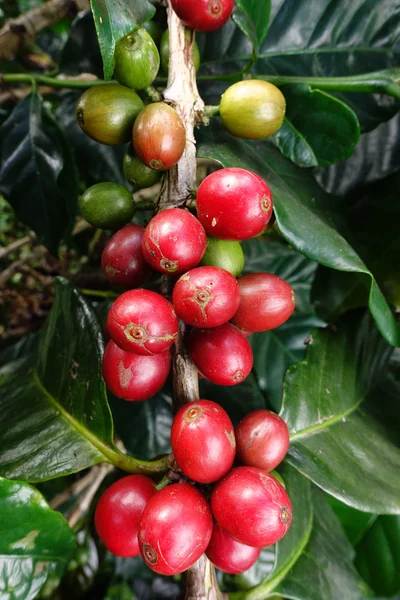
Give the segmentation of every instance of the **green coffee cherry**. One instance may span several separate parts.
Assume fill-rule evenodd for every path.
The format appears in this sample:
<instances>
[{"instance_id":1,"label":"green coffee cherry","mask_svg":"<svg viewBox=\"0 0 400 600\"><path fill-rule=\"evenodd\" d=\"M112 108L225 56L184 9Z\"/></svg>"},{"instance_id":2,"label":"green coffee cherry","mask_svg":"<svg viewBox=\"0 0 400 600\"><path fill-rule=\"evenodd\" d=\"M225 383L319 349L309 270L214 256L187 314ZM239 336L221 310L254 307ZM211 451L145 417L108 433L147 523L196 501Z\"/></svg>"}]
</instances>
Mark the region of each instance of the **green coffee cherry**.
<instances>
[{"instance_id":1,"label":"green coffee cherry","mask_svg":"<svg viewBox=\"0 0 400 600\"><path fill-rule=\"evenodd\" d=\"M168 75L169 67L169 30L167 29L163 34L161 40L160 49L161 65L164 72ZM192 47L192 55L194 66L197 73L200 66L200 54L198 46L195 40ZM185 34L186 40L189 40L191 35L191 31L185 28Z\"/></svg>"},{"instance_id":2,"label":"green coffee cherry","mask_svg":"<svg viewBox=\"0 0 400 600\"><path fill-rule=\"evenodd\" d=\"M201 265L208 266L213 266L222 268L229 272L237 278L242 273L244 266L244 254L240 243L235 241L228 241L212 238L208 238L206 251L201 262Z\"/></svg>"},{"instance_id":3,"label":"green coffee cherry","mask_svg":"<svg viewBox=\"0 0 400 600\"><path fill-rule=\"evenodd\" d=\"M114 76L117 81L123 85L138 90L144 89L152 84L158 72L160 64L160 57L156 45L151 36L145 29L141 28L128 34L117 43L114 55L115 63Z\"/></svg>"},{"instance_id":4,"label":"green coffee cherry","mask_svg":"<svg viewBox=\"0 0 400 600\"><path fill-rule=\"evenodd\" d=\"M118 184L105 182L96 184L87 189L81 197L79 201L79 205L81 213L85 220L95 227L102 229L107 229L116 230L130 222L134 215L135 211L135 207L131 193L125 188Z\"/></svg>"},{"instance_id":5,"label":"green coffee cherry","mask_svg":"<svg viewBox=\"0 0 400 600\"><path fill-rule=\"evenodd\" d=\"M156 171L146 166L137 156L134 149L133 144L130 144L124 157L123 166L124 175L127 181L138 189L143 189L151 186L160 181L162 174L160 171Z\"/></svg>"},{"instance_id":6,"label":"green coffee cherry","mask_svg":"<svg viewBox=\"0 0 400 600\"><path fill-rule=\"evenodd\" d=\"M144 108L144 104L134 90L117 84L105 84L91 87L84 92L78 101L76 109L76 115L78 123L83 131L91 138L97 142L109 145L119 145L130 141L134 122L140 111Z\"/></svg>"},{"instance_id":7,"label":"green coffee cherry","mask_svg":"<svg viewBox=\"0 0 400 600\"><path fill-rule=\"evenodd\" d=\"M148 32L154 41L157 46L160 44L163 31L161 25L153 20L143 23L142 27Z\"/></svg>"},{"instance_id":8,"label":"green coffee cherry","mask_svg":"<svg viewBox=\"0 0 400 600\"><path fill-rule=\"evenodd\" d=\"M230 133L235 136L248 139L260 139L270 136L280 129L284 120L286 105L285 98L279 89L272 84L261 80L245 80L230 86L222 96L220 106L220 114L223 124Z\"/></svg>"}]
</instances>

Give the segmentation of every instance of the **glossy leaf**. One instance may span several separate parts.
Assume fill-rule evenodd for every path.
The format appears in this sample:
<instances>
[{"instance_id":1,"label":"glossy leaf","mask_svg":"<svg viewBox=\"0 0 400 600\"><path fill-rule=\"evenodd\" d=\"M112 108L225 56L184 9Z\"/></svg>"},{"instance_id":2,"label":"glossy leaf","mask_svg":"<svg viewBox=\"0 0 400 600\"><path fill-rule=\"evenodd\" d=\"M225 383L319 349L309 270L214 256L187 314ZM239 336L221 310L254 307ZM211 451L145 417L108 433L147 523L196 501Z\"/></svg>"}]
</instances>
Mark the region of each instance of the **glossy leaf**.
<instances>
[{"instance_id":1,"label":"glossy leaf","mask_svg":"<svg viewBox=\"0 0 400 600\"><path fill-rule=\"evenodd\" d=\"M102 78L102 61L94 23L93 16L89 11L83 13L79 13L72 23L69 32L68 37L64 46L59 63L60 72L70 75L79 75L82 73L90 73Z\"/></svg>"},{"instance_id":2,"label":"glossy leaf","mask_svg":"<svg viewBox=\"0 0 400 600\"><path fill-rule=\"evenodd\" d=\"M3 450L0 456L0 474L12 478L18 478L31 481L40 481L75 472L102 461L118 460L120 456L113 443L113 425L101 373L101 359L103 347L101 332L94 314L89 305L65 279L58 279L56 283L56 300L41 335L39 349L33 365L29 370L24 364L10 374L0 386L0 446Z\"/></svg>"},{"instance_id":3,"label":"glossy leaf","mask_svg":"<svg viewBox=\"0 0 400 600\"><path fill-rule=\"evenodd\" d=\"M377 423L361 411L359 407L366 394L382 377L386 369L390 351L377 332L365 318L358 322L351 313L333 329L317 330L313 335L306 354L306 359L289 367L284 384L284 397L281 415L286 421L291 432L291 444L287 457L289 463L323 489L343 502L359 510L379 514L400 514L400 450L387 439Z\"/></svg>"},{"instance_id":4,"label":"glossy leaf","mask_svg":"<svg viewBox=\"0 0 400 600\"><path fill-rule=\"evenodd\" d=\"M346 533L349 540L353 546L356 546L364 536L368 530L373 524L377 517L377 515L359 511L341 502L332 496L328 497L329 503L339 520Z\"/></svg>"},{"instance_id":5,"label":"glossy leaf","mask_svg":"<svg viewBox=\"0 0 400 600\"><path fill-rule=\"evenodd\" d=\"M114 71L114 52L116 43L133 30L138 28L141 24L151 19L154 14L155 10L151 3L147 0L138 0L128 3L123 0L91 0L91 6L98 38L101 54L103 59L104 75L105 80L111 79Z\"/></svg>"},{"instance_id":6,"label":"glossy leaf","mask_svg":"<svg viewBox=\"0 0 400 600\"><path fill-rule=\"evenodd\" d=\"M267 181L272 191L275 213L280 230L287 241L296 249L310 259L338 270L366 274L370 279L369 308L383 336L393 345L400 345L400 330L390 309L374 278L364 263L339 230L343 225L339 214L335 212L333 199L326 195L315 183L311 175L307 176L302 170L289 162L268 142L248 142L234 138L216 126L213 131L207 130L207 138L201 138L198 152L199 156L215 160L225 167L242 167L256 172Z\"/></svg>"},{"instance_id":7,"label":"glossy leaf","mask_svg":"<svg viewBox=\"0 0 400 600\"><path fill-rule=\"evenodd\" d=\"M314 492L313 496L314 516L312 533L309 542L301 556L282 583L275 589L275 593L292 600L363 600L364 596L361 590L362 585L353 564L354 551L347 539L336 517L321 493ZM261 597L248 598L247 600L261 600Z\"/></svg>"},{"instance_id":8,"label":"glossy leaf","mask_svg":"<svg viewBox=\"0 0 400 600\"><path fill-rule=\"evenodd\" d=\"M67 234L73 225L77 209L78 187L76 168L72 154L64 135L56 122L44 106L42 98L33 90L26 98L19 103L0 129L1 149L0 191L11 204L19 220L35 231L39 241L55 255L61 238Z\"/></svg>"},{"instance_id":9,"label":"glossy leaf","mask_svg":"<svg viewBox=\"0 0 400 600\"><path fill-rule=\"evenodd\" d=\"M288 574L302 554L309 541L312 530L313 520L313 502L310 482L286 464L280 471L285 483L287 491L294 504L293 519L289 530L283 539L274 546L263 549L259 559L253 567L244 573L235 577L236 584L245 589L254 588L249 590L247 598L256 600L267 597Z\"/></svg>"},{"instance_id":10,"label":"glossy leaf","mask_svg":"<svg viewBox=\"0 0 400 600\"><path fill-rule=\"evenodd\" d=\"M301 254L283 243L263 241L262 239L255 239L242 243L245 255L245 273L267 271L275 274L287 281L293 288L296 296L296 308L294 313L287 322L278 328L268 332L252 334L249 339L253 348L254 358L254 371L259 387L266 396L268 402L275 411L279 412L282 400L282 388L284 375L289 365L304 357L307 337L314 328L325 324L315 314L310 302L310 295L311 285L316 269L316 263L310 261Z\"/></svg>"},{"instance_id":11,"label":"glossy leaf","mask_svg":"<svg viewBox=\"0 0 400 600\"><path fill-rule=\"evenodd\" d=\"M271 0L236 0L236 8L233 14L233 19L243 32L248 38L252 44L254 49L257 50L264 40L268 32L269 18L271 10Z\"/></svg>"},{"instance_id":12,"label":"glossy leaf","mask_svg":"<svg viewBox=\"0 0 400 600\"><path fill-rule=\"evenodd\" d=\"M0 529L0 597L9 600L30 600L35 598L49 576L54 577L60 577L68 564L75 547L75 538L65 519L61 514L50 509L44 499L38 491L25 483L0 478L0 510L1 514Z\"/></svg>"},{"instance_id":13,"label":"glossy leaf","mask_svg":"<svg viewBox=\"0 0 400 600\"><path fill-rule=\"evenodd\" d=\"M296 164L303 167L327 166L350 157L360 137L360 129L358 120L352 109L339 99L325 92L318 90L312 90L308 85L297 85L282 87L287 103L286 117L284 124L273 137L283 155L290 159Z\"/></svg>"},{"instance_id":14,"label":"glossy leaf","mask_svg":"<svg viewBox=\"0 0 400 600\"><path fill-rule=\"evenodd\" d=\"M356 552L355 565L360 574L377 596L382 597L392 597L400 593L400 574L399 570L400 556L400 516L385 515L378 517L356 548Z\"/></svg>"}]
</instances>

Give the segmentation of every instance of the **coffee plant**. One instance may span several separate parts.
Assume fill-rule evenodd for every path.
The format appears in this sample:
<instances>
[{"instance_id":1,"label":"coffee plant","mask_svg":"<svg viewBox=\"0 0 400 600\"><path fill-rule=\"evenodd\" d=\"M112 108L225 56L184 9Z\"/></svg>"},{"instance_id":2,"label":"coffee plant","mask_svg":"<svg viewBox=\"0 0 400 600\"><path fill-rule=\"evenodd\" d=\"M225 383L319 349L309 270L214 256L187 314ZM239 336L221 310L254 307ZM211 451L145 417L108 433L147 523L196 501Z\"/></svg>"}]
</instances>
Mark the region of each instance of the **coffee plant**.
<instances>
[{"instance_id":1,"label":"coffee plant","mask_svg":"<svg viewBox=\"0 0 400 600\"><path fill-rule=\"evenodd\" d=\"M400 597L400 214L399 195L400 5L393 0L91 0L90 7L82 0L0 2L0 193L4 217L0 217L0 306L5 318L0 356L0 600L149 600L168 599L205 600L355 600ZM29 334L23 327L7 338L23 284L37 300L49 299Z\"/></svg>"}]
</instances>

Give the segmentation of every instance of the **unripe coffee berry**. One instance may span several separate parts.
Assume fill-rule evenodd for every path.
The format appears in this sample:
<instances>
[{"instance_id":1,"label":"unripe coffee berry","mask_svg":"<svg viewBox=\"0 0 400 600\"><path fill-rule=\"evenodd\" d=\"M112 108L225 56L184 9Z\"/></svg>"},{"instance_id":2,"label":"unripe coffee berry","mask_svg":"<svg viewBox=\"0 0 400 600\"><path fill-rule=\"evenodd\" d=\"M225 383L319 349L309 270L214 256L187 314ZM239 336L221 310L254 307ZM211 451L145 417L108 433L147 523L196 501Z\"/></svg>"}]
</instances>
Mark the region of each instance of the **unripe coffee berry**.
<instances>
[{"instance_id":1,"label":"unripe coffee berry","mask_svg":"<svg viewBox=\"0 0 400 600\"><path fill-rule=\"evenodd\" d=\"M290 317L294 310L295 306L295 296L293 290L289 284L277 276L269 273L252 273L241 277L238 281L240 288L240 305L232 320L235 325L241 329L248 331L255 332L265 331L273 329L281 325Z\"/></svg>"},{"instance_id":2,"label":"unripe coffee berry","mask_svg":"<svg viewBox=\"0 0 400 600\"><path fill-rule=\"evenodd\" d=\"M204 377L215 384L228 386L238 384L245 380L251 371L253 363L253 355L251 347L248 341L238 329L228 322L218 327L209 329L192 329L189 338L189 351L195 366Z\"/></svg>"},{"instance_id":3,"label":"unripe coffee berry","mask_svg":"<svg viewBox=\"0 0 400 600\"><path fill-rule=\"evenodd\" d=\"M213 238L208 238L206 251L201 262L201 265L219 267L229 272L236 277L240 276L244 267L244 255L240 242L221 240Z\"/></svg>"},{"instance_id":4,"label":"unripe coffee berry","mask_svg":"<svg viewBox=\"0 0 400 600\"><path fill-rule=\"evenodd\" d=\"M116 397L129 401L142 401L149 398L161 390L167 379L169 373L171 361L170 352L168 351L152 356L144 356L127 352L118 347L111 339L107 344L103 358L102 365L103 376L106 384L109 389Z\"/></svg>"},{"instance_id":5,"label":"unripe coffee berry","mask_svg":"<svg viewBox=\"0 0 400 600\"><path fill-rule=\"evenodd\" d=\"M102 495L97 505L95 513L95 526L98 534L107 549L115 555L122 557L131 557L140 555L138 537L139 522L143 511L150 498L157 492L153 481L144 475L129 475L113 483Z\"/></svg>"},{"instance_id":6,"label":"unripe coffee berry","mask_svg":"<svg viewBox=\"0 0 400 600\"><path fill-rule=\"evenodd\" d=\"M176 415L173 421L171 432L171 446L176 462L185 475L197 482L205 484L216 481L228 473L232 466L235 456L235 441L232 423L226 412L217 403L207 400L199 400L183 406Z\"/></svg>"},{"instance_id":7,"label":"unripe coffee berry","mask_svg":"<svg viewBox=\"0 0 400 600\"><path fill-rule=\"evenodd\" d=\"M261 549L243 544L234 539L229 533L224 530L215 522L213 529L212 537L206 551L206 555L211 562L220 570L233 575L244 572L254 564L260 555Z\"/></svg>"},{"instance_id":8,"label":"unripe coffee berry","mask_svg":"<svg viewBox=\"0 0 400 600\"><path fill-rule=\"evenodd\" d=\"M162 102L156 102L148 105L141 111L136 120L133 129L133 135L132 139L135 150L139 157L146 166L155 170L162 171L168 170L179 161L185 149L186 141L185 127L178 113L170 106Z\"/></svg>"},{"instance_id":9,"label":"unripe coffee berry","mask_svg":"<svg viewBox=\"0 0 400 600\"><path fill-rule=\"evenodd\" d=\"M198 267L182 275L175 285L173 292L172 299L177 315L188 324L200 328L210 328L225 324L235 313L240 301L237 281L230 273L217 267Z\"/></svg>"},{"instance_id":10,"label":"unripe coffee berry","mask_svg":"<svg viewBox=\"0 0 400 600\"><path fill-rule=\"evenodd\" d=\"M135 213L135 207L131 193L124 187L115 183L102 182L89 187L82 195L79 200L79 208L84 219L93 226L102 229L108 229L115 230L127 224L133 217Z\"/></svg>"},{"instance_id":11,"label":"unripe coffee berry","mask_svg":"<svg viewBox=\"0 0 400 600\"><path fill-rule=\"evenodd\" d=\"M266 183L256 174L242 168L226 168L215 172L207 176L199 186L196 200L197 214L200 221L209 235L219 239L237 241L251 238L261 233L272 216L272 198L270 190Z\"/></svg>"},{"instance_id":12,"label":"unripe coffee berry","mask_svg":"<svg viewBox=\"0 0 400 600\"><path fill-rule=\"evenodd\" d=\"M177 208L172 208L161 212L154 216L146 227L142 244L145 258L154 269L166 274L179 274L197 265L203 256L206 249L207 239L204 229L199 221L192 214L185 210Z\"/></svg>"},{"instance_id":13,"label":"unripe coffee berry","mask_svg":"<svg viewBox=\"0 0 400 600\"><path fill-rule=\"evenodd\" d=\"M127 181L137 189L142 189L147 188L159 182L162 176L162 173L148 167L137 157L132 144L130 144L124 156L123 167L124 175Z\"/></svg>"},{"instance_id":14,"label":"unripe coffee berry","mask_svg":"<svg viewBox=\"0 0 400 600\"><path fill-rule=\"evenodd\" d=\"M107 329L110 336L117 345L125 351L143 355L154 355L165 351L172 345L177 335L178 327L178 322L173 305L161 295L147 289L138 289L125 292L114 302L109 311L107 318Z\"/></svg>"},{"instance_id":15,"label":"unripe coffee berry","mask_svg":"<svg viewBox=\"0 0 400 600\"><path fill-rule=\"evenodd\" d=\"M160 64L160 57L156 46L150 34L143 28L139 28L122 38L116 45L114 56L115 63L114 78L121 84L134 89L141 90L151 85L158 72Z\"/></svg>"},{"instance_id":16,"label":"unripe coffee berry","mask_svg":"<svg viewBox=\"0 0 400 600\"><path fill-rule=\"evenodd\" d=\"M231 15L234 5L234 0L171 0L172 7L184 24L193 29L201 31L213 31L221 27L227 22Z\"/></svg>"},{"instance_id":17,"label":"unripe coffee berry","mask_svg":"<svg viewBox=\"0 0 400 600\"><path fill-rule=\"evenodd\" d=\"M219 110L222 122L228 131L235 136L248 139L261 139L271 135L280 129L284 121L286 102L282 92L274 85L265 81L253 79L239 82L228 88L222 97Z\"/></svg>"},{"instance_id":18,"label":"unripe coffee berry","mask_svg":"<svg viewBox=\"0 0 400 600\"><path fill-rule=\"evenodd\" d=\"M91 138L96 141L108 145L117 145L127 143L131 138L133 125L136 118L145 105L135 91L124 86L109 83L91 87L84 92L77 103L76 112L77 121L82 130Z\"/></svg>"},{"instance_id":19,"label":"unripe coffee berry","mask_svg":"<svg viewBox=\"0 0 400 600\"><path fill-rule=\"evenodd\" d=\"M282 461L288 450L290 441L288 428L284 420L278 415L270 411L260 409L249 413L240 421L235 430L237 445L237 457L239 461L246 465L260 468L269 471L275 469Z\"/></svg>"},{"instance_id":20,"label":"unripe coffee berry","mask_svg":"<svg viewBox=\"0 0 400 600\"><path fill-rule=\"evenodd\" d=\"M104 275L111 284L129 289L140 285L145 281L151 270L150 265L145 261L142 250L142 241L144 228L138 225L127 225L115 233L108 242L103 251L101 259L101 265Z\"/></svg>"},{"instance_id":21,"label":"unripe coffee berry","mask_svg":"<svg viewBox=\"0 0 400 600\"><path fill-rule=\"evenodd\" d=\"M285 535L289 528L292 517L292 510L290 500L283 486L272 476L260 469L253 467L239 467L233 469L220 481L213 488L210 499L213 514L218 524L237 540L247 545L258 547L268 546L277 542Z\"/></svg>"},{"instance_id":22,"label":"unripe coffee berry","mask_svg":"<svg viewBox=\"0 0 400 600\"><path fill-rule=\"evenodd\" d=\"M186 570L196 562L206 549L210 540L212 532L212 520L211 513L207 500L198 490L186 483L171 485L163 489L150 499L141 517L139 528L139 545L142 556L148 567L157 573L165 575L176 575Z\"/></svg>"}]
</instances>

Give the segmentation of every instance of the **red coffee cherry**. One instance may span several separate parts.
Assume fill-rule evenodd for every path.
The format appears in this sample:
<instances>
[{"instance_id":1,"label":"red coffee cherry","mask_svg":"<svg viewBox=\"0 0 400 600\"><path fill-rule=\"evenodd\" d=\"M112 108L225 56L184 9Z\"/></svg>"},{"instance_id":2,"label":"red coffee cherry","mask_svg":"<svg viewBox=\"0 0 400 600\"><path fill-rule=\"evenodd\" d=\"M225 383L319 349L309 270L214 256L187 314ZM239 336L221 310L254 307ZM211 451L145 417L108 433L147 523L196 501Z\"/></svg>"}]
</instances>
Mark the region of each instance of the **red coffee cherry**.
<instances>
[{"instance_id":1,"label":"red coffee cherry","mask_svg":"<svg viewBox=\"0 0 400 600\"><path fill-rule=\"evenodd\" d=\"M124 557L138 556L140 553L138 539L138 531L140 518L147 503L156 492L155 483L147 477L142 475L131 475L122 478L111 485L102 495L97 505L95 513L95 527L100 538L107 549L117 556Z\"/></svg>"},{"instance_id":2,"label":"red coffee cherry","mask_svg":"<svg viewBox=\"0 0 400 600\"><path fill-rule=\"evenodd\" d=\"M206 555L211 562L219 569L224 572L231 574L236 574L244 572L254 564L260 555L261 548L252 547L241 543L236 540L224 530L215 522L213 529L212 537L206 551Z\"/></svg>"},{"instance_id":3,"label":"red coffee cherry","mask_svg":"<svg viewBox=\"0 0 400 600\"><path fill-rule=\"evenodd\" d=\"M229 19L233 10L234 4L234 0L172 0L172 6L177 15L188 27L201 31L213 31L223 26Z\"/></svg>"},{"instance_id":4,"label":"red coffee cherry","mask_svg":"<svg viewBox=\"0 0 400 600\"><path fill-rule=\"evenodd\" d=\"M170 106L162 102L149 104L141 111L136 119L133 129L133 135L132 139L135 150L142 162L148 167L157 171L164 171L169 169L177 163L185 150L186 140L185 127L178 113Z\"/></svg>"},{"instance_id":5,"label":"red coffee cherry","mask_svg":"<svg viewBox=\"0 0 400 600\"><path fill-rule=\"evenodd\" d=\"M277 542L284 536L289 528L292 517L292 510L290 500L283 486L272 476L260 469L253 467L239 467L232 470L219 482L214 487L211 494L211 505L213 514L219 525L237 540L244 544L257 547L268 546Z\"/></svg>"},{"instance_id":6,"label":"red coffee cherry","mask_svg":"<svg viewBox=\"0 0 400 600\"><path fill-rule=\"evenodd\" d=\"M219 327L208 329L192 329L189 338L189 348L192 359L196 367L205 378L218 385L235 385L244 381L251 371L253 363L253 355L251 347L248 341L238 329L229 323L227 323Z\"/></svg>"},{"instance_id":7,"label":"red coffee cherry","mask_svg":"<svg viewBox=\"0 0 400 600\"><path fill-rule=\"evenodd\" d=\"M295 296L293 290L290 285L276 275L265 273L253 273L241 277L238 281L240 288L240 305L232 320L235 325L241 329L253 332L267 331L275 328L281 325L290 317L294 310L295 306Z\"/></svg>"},{"instance_id":8,"label":"red coffee cherry","mask_svg":"<svg viewBox=\"0 0 400 600\"><path fill-rule=\"evenodd\" d=\"M198 188L196 203L198 217L208 234L218 239L238 241L249 239L261 233L271 218L272 212L272 198L270 190L266 183L256 174L241 168L226 168L215 172L206 177Z\"/></svg>"},{"instance_id":9,"label":"red coffee cherry","mask_svg":"<svg viewBox=\"0 0 400 600\"><path fill-rule=\"evenodd\" d=\"M240 421L235 430L237 447L237 456L238 460L246 465L257 467L267 471L271 471L277 467L282 461L288 450L290 441L288 428L284 420L278 415L270 411L261 409L252 412L248 414Z\"/></svg>"},{"instance_id":10,"label":"red coffee cherry","mask_svg":"<svg viewBox=\"0 0 400 600\"><path fill-rule=\"evenodd\" d=\"M240 299L238 284L233 275L221 268L204 266L193 269L182 275L175 285L172 297L172 301L178 316L189 325L201 328L212 328L223 324L230 320L235 313L239 305Z\"/></svg>"},{"instance_id":11,"label":"red coffee cherry","mask_svg":"<svg viewBox=\"0 0 400 600\"><path fill-rule=\"evenodd\" d=\"M114 342L125 351L143 355L158 354L168 349L173 343L177 335L178 327L178 321L172 304L159 294L149 290L141 289L126 291L118 297L110 308L107 318L107 330Z\"/></svg>"},{"instance_id":12,"label":"red coffee cherry","mask_svg":"<svg viewBox=\"0 0 400 600\"><path fill-rule=\"evenodd\" d=\"M148 503L141 517L138 536L140 549L143 559L152 570L162 575L175 575L187 570L201 555L206 550L212 534L212 520L211 513L207 500L198 490L186 483L171 485L158 492Z\"/></svg>"},{"instance_id":13,"label":"red coffee cherry","mask_svg":"<svg viewBox=\"0 0 400 600\"><path fill-rule=\"evenodd\" d=\"M232 423L226 412L217 403L207 400L200 400L184 405L177 413L173 421L171 432L171 446L176 462L186 476L200 483L211 483L221 478L231 469L235 456L235 441Z\"/></svg>"},{"instance_id":14,"label":"red coffee cherry","mask_svg":"<svg viewBox=\"0 0 400 600\"><path fill-rule=\"evenodd\" d=\"M127 225L115 233L108 242L103 251L101 259L101 265L104 275L111 284L129 289L140 285L145 281L151 270L150 265L145 261L142 250L142 241L144 228L138 225Z\"/></svg>"},{"instance_id":15,"label":"red coffee cherry","mask_svg":"<svg viewBox=\"0 0 400 600\"><path fill-rule=\"evenodd\" d=\"M107 345L104 353L102 365L103 375L106 385L115 396L128 401L140 401L148 399L159 391L164 385L169 373L171 360L169 351L164 352L153 356L143 356L127 352L118 347L111 339Z\"/></svg>"},{"instance_id":16,"label":"red coffee cherry","mask_svg":"<svg viewBox=\"0 0 400 600\"><path fill-rule=\"evenodd\" d=\"M144 256L147 261L154 269L167 274L179 274L197 265L204 255L207 244L206 234L200 222L192 214L185 210L177 208L165 210L154 216L146 227L142 243Z\"/></svg>"}]
</instances>

